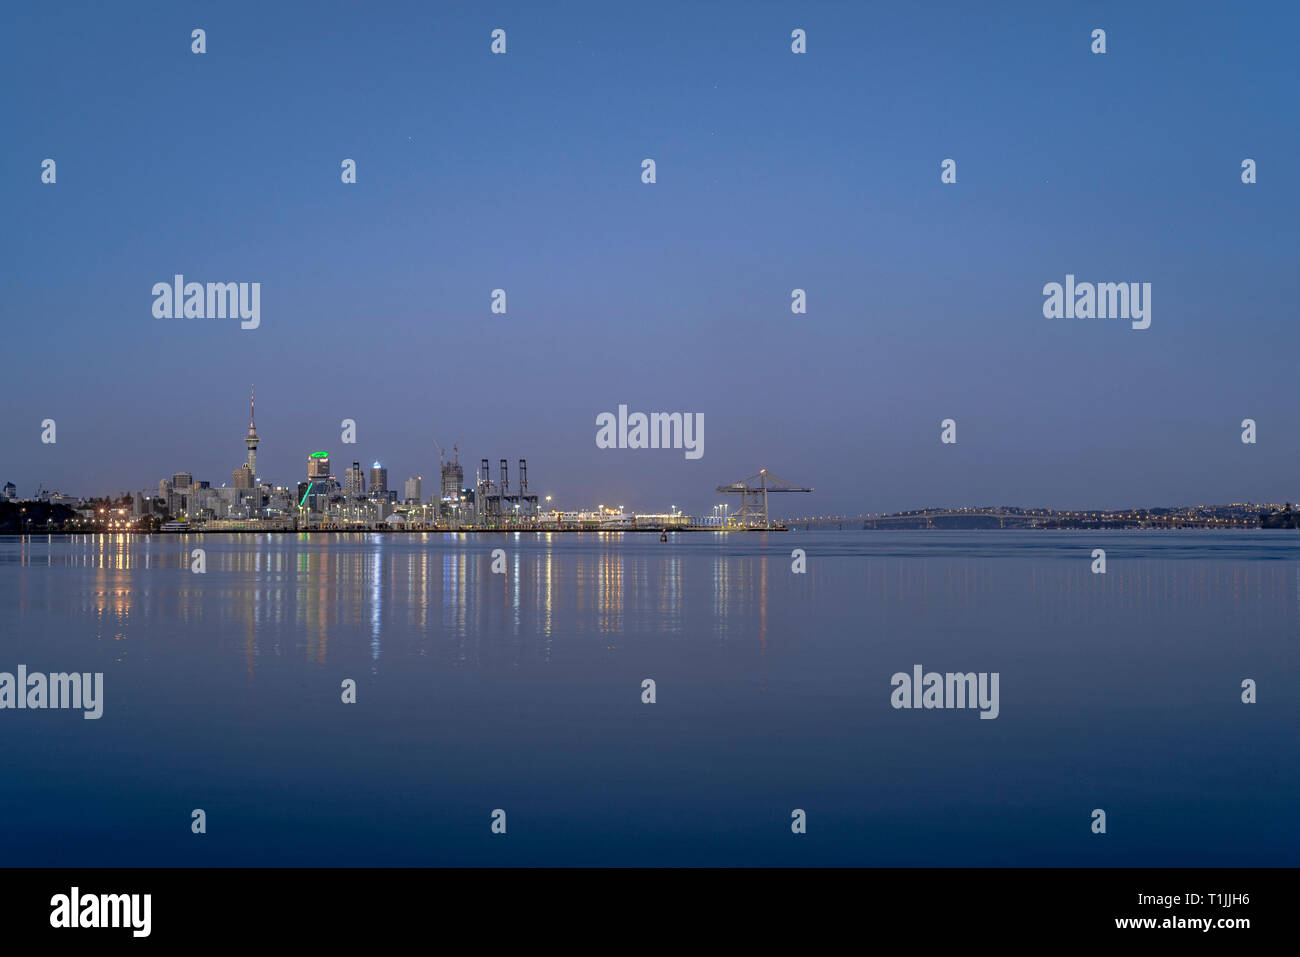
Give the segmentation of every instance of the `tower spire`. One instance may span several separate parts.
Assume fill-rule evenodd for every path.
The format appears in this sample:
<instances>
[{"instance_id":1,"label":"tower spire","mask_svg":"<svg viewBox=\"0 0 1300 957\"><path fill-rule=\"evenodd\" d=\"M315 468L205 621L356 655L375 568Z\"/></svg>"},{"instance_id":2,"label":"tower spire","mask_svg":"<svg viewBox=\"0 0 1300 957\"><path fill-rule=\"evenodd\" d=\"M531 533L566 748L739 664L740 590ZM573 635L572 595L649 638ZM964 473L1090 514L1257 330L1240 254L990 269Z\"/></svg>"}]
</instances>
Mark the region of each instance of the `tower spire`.
<instances>
[{"instance_id":1,"label":"tower spire","mask_svg":"<svg viewBox=\"0 0 1300 957\"><path fill-rule=\"evenodd\" d=\"M259 443L259 439L256 431L254 418L255 406L255 394L254 387L250 384L250 422L245 442L248 454L247 467L252 474L255 482L256 468L256 453Z\"/></svg>"}]
</instances>

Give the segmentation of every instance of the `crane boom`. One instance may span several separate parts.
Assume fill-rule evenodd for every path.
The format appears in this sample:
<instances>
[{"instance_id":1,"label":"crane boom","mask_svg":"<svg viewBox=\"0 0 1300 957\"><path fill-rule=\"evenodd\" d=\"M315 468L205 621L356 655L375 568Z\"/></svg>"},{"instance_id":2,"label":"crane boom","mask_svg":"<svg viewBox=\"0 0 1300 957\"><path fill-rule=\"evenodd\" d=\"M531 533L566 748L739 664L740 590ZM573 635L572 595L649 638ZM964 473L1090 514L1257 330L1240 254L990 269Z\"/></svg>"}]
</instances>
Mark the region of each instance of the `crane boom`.
<instances>
[{"instance_id":1,"label":"crane boom","mask_svg":"<svg viewBox=\"0 0 1300 957\"><path fill-rule=\"evenodd\" d=\"M812 492L813 488L796 486L769 473L765 468L757 474L727 485L717 487L716 492L726 494L739 494L741 498L741 508L734 514L737 523L746 527L759 528L769 528L770 524L768 513L767 494L774 492Z\"/></svg>"}]
</instances>

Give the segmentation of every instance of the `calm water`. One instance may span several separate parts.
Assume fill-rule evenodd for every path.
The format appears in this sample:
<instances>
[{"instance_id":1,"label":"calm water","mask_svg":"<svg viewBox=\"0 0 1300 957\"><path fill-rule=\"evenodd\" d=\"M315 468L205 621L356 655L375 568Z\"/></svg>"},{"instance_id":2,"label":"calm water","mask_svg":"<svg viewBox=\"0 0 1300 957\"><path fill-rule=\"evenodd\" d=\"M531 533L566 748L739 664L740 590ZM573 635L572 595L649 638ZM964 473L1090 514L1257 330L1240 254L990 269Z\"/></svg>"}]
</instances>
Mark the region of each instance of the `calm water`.
<instances>
[{"instance_id":1,"label":"calm water","mask_svg":"<svg viewBox=\"0 0 1300 957\"><path fill-rule=\"evenodd\" d=\"M67 537L0 540L1 671L104 671L104 717L89 722L73 711L0 711L0 856L8 865L1294 865L1300 862L1300 706L1300 535L1284 532L981 532L687 534L661 545L656 535ZM893 710L890 676L920 663L929 671L1000 672L1000 718L980 721L975 710ZM206 548L207 574L190 573L189 548ZM808 834L790 834L791 809L807 810ZM1092 548L1107 549L1108 574L1090 573ZM208 834L190 834L191 809L207 811ZM490 834L492 809L506 809L507 835ZM507 550L507 574L491 574L491 549ZM1091 834L1090 812L1107 810L1108 834ZM1241 680L1258 682L1258 704L1241 704ZM807 574L792 574L790 551L807 550ZM657 704L641 703L641 680L657 681ZM343 679L356 679L358 703L340 702Z\"/></svg>"}]
</instances>

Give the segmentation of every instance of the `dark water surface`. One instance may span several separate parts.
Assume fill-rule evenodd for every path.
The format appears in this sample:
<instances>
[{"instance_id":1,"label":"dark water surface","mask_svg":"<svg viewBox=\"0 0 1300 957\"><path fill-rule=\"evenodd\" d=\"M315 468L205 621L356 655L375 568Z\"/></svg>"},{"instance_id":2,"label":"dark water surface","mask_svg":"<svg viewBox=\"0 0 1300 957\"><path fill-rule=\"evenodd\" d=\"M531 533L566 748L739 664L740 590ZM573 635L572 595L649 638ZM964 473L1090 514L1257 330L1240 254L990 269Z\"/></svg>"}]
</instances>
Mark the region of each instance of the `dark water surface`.
<instances>
[{"instance_id":1,"label":"dark water surface","mask_svg":"<svg viewBox=\"0 0 1300 957\"><path fill-rule=\"evenodd\" d=\"M662 545L656 535L235 535L0 539L0 670L104 672L104 717L91 721L75 711L0 710L0 859L7 865L1294 865L1300 862L1300 658L1300 536L1292 532L928 532L681 534ZM1000 717L981 721L976 710L894 710L889 678L918 664L927 670L1000 673ZM206 574L191 574L189 549L206 549ZM1107 834L1090 833L1092 809L1107 810ZM490 573L492 548L506 549L506 575ZM791 549L807 550L807 574L791 573ZM208 833L191 834L191 809L206 810ZM807 835L790 833L794 808L807 811ZM1242 680L1258 682L1258 704L1241 703ZM489 832L494 808L507 811L507 834ZM1107 574L1090 572L1095 547L1107 549ZM340 683L355 678L358 703L342 704ZM657 703L641 703L642 679L657 682Z\"/></svg>"}]
</instances>

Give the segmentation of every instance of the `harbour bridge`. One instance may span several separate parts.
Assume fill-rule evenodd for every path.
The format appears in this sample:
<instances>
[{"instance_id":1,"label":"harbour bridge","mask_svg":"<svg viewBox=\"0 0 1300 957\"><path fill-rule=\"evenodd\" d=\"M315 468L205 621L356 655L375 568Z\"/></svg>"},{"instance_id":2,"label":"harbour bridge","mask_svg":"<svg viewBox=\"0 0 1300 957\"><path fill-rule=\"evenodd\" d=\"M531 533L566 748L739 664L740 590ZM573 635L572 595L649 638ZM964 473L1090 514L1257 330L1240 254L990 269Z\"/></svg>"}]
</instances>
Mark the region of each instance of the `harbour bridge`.
<instances>
[{"instance_id":1,"label":"harbour bridge","mask_svg":"<svg viewBox=\"0 0 1300 957\"><path fill-rule=\"evenodd\" d=\"M1134 509L1111 511L1088 511L994 507L968 507L964 508L934 508L887 514L871 513L793 517L780 520L788 527L794 529L836 528L841 529L948 529L1033 528L1195 528L1252 527L1258 521L1249 517L1227 517L1184 511Z\"/></svg>"},{"instance_id":2,"label":"harbour bridge","mask_svg":"<svg viewBox=\"0 0 1300 957\"><path fill-rule=\"evenodd\" d=\"M1072 514L1047 510L1023 510L992 508L956 508L952 509L929 509L887 514L874 514L870 513L791 517L780 520L790 528L851 528L873 529L904 528L1025 528L1036 527L1048 521L1059 521Z\"/></svg>"}]
</instances>

